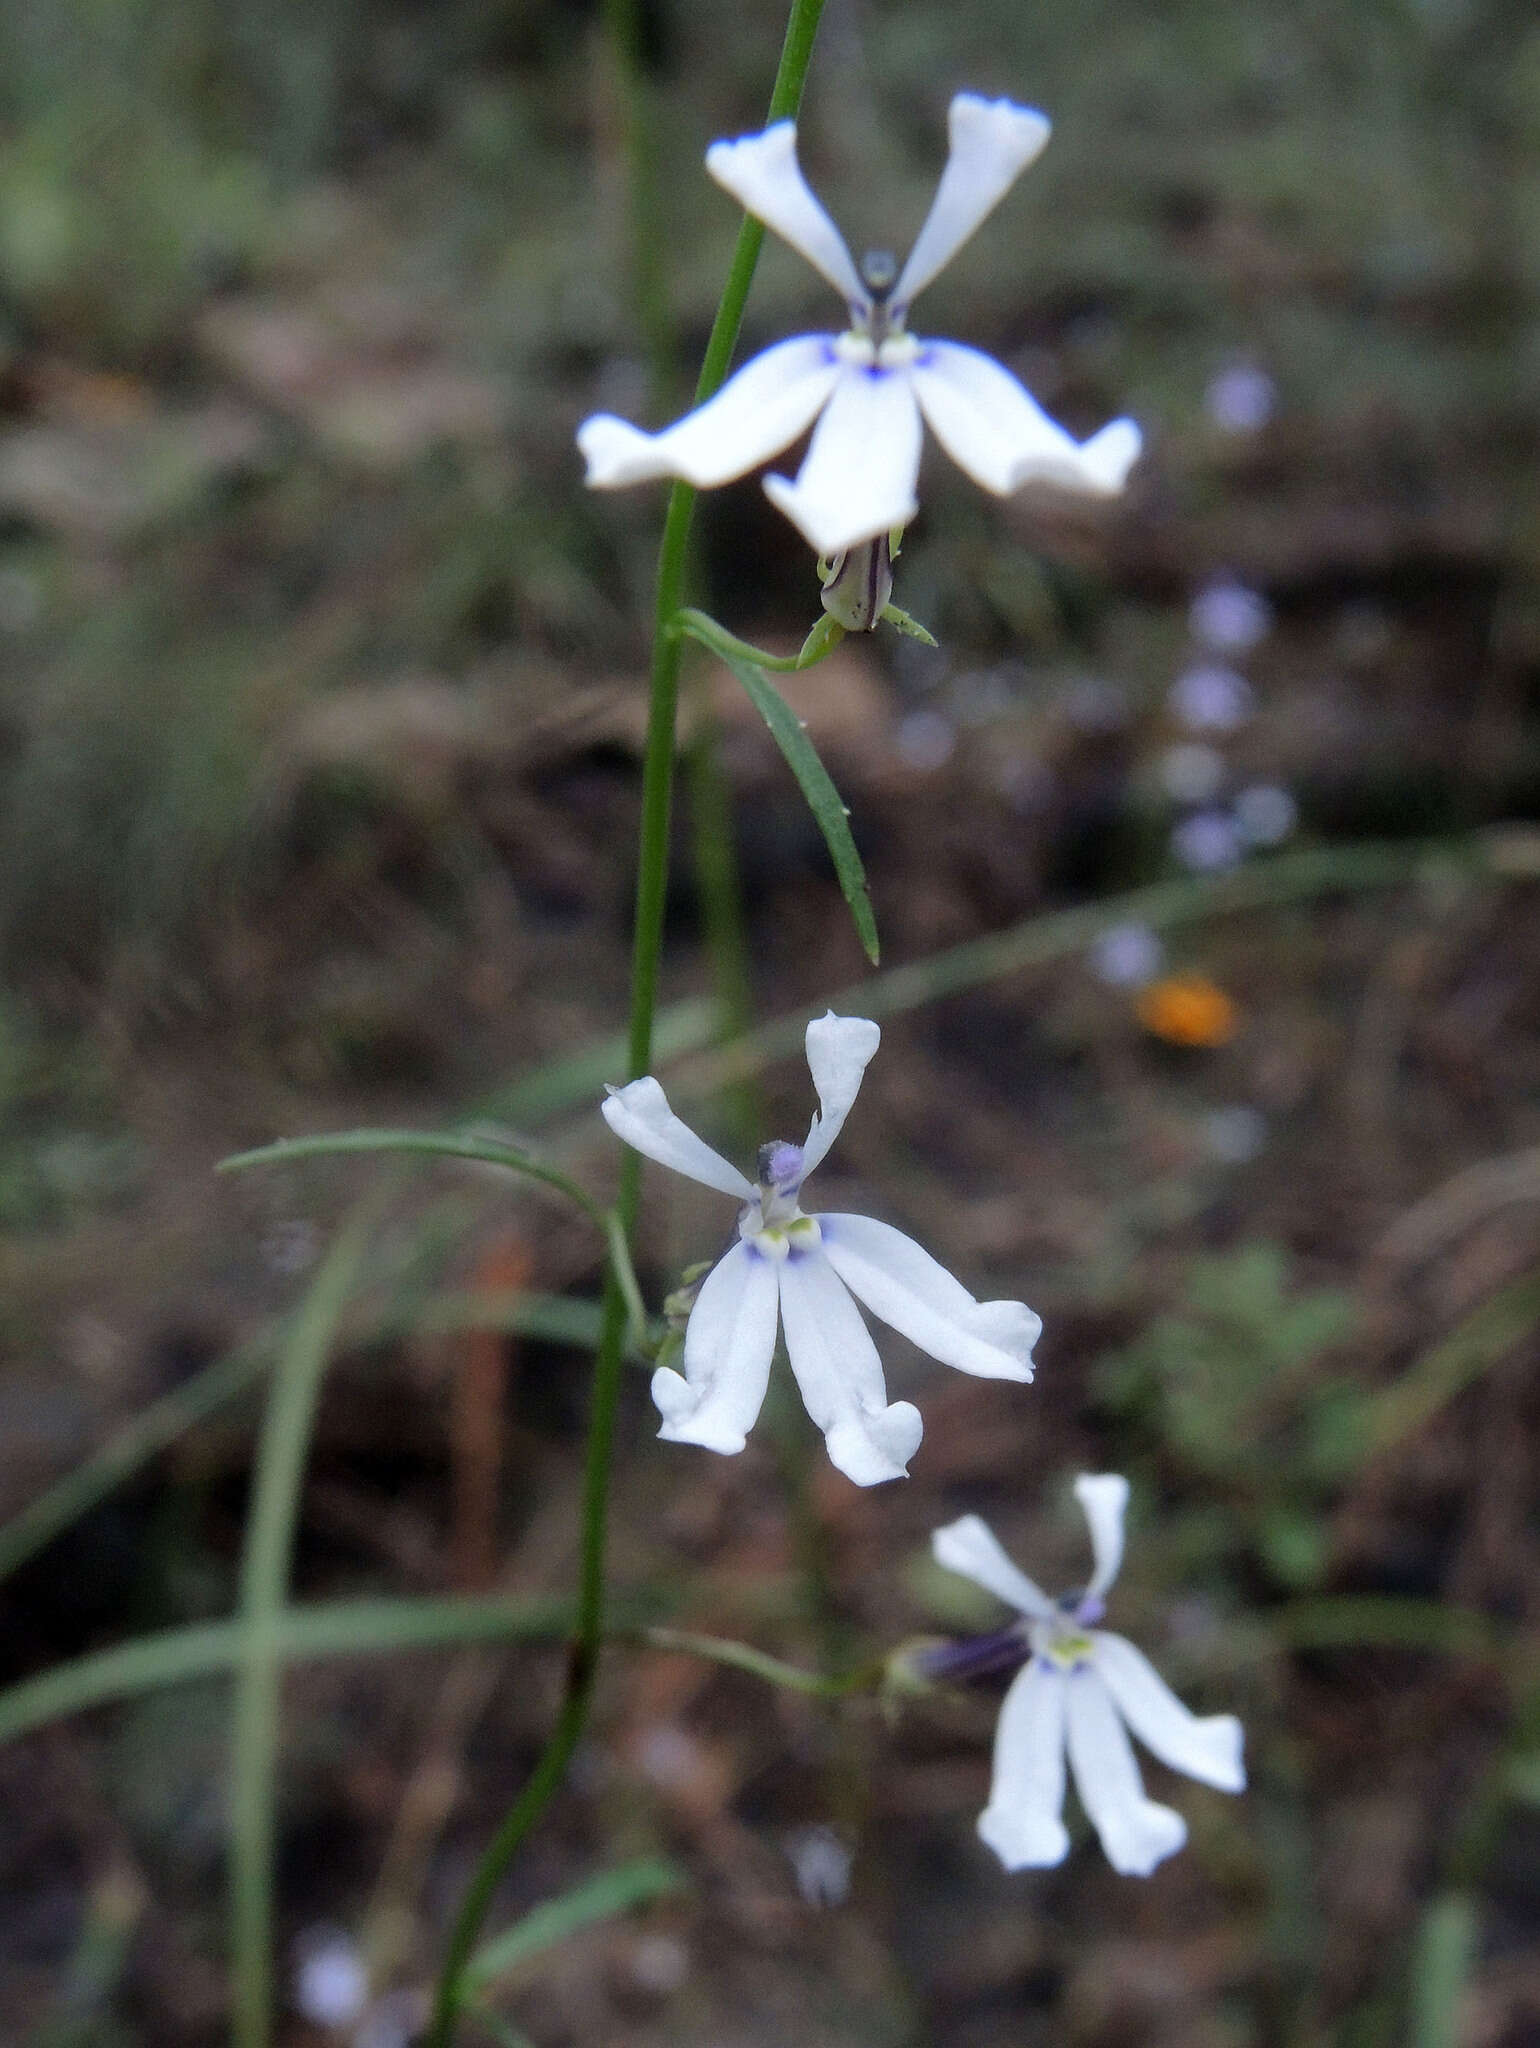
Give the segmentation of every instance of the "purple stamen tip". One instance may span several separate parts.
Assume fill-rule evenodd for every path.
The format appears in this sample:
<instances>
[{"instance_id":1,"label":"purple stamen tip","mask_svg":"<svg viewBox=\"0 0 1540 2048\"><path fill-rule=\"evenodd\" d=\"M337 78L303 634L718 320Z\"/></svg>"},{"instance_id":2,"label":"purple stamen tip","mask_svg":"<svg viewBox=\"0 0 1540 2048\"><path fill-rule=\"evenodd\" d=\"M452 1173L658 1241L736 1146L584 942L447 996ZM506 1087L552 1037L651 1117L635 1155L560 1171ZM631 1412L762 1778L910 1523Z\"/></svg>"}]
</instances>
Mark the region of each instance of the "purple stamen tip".
<instances>
[{"instance_id":1,"label":"purple stamen tip","mask_svg":"<svg viewBox=\"0 0 1540 2048\"><path fill-rule=\"evenodd\" d=\"M1075 1621L1084 1626L1097 1626L1105 1617L1105 1602L1098 1597L1087 1595L1078 1602L1074 1611Z\"/></svg>"},{"instance_id":2,"label":"purple stamen tip","mask_svg":"<svg viewBox=\"0 0 1540 2048\"><path fill-rule=\"evenodd\" d=\"M790 1192L800 1184L804 1168L803 1147L784 1140L770 1142L761 1148L759 1156L759 1172L762 1183L780 1193Z\"/></svg>"}]
</instances>

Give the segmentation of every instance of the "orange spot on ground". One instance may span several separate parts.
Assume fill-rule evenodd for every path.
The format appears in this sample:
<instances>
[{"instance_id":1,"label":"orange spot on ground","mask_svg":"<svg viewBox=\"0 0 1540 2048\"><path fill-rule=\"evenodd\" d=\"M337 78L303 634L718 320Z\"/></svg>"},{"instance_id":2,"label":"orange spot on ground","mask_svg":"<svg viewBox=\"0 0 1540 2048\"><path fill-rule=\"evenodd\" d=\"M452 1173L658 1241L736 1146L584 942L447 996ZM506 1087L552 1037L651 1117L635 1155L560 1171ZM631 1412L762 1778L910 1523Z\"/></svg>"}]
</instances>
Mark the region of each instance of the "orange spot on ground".
<instances>
[{"instance_id":1,"label":"orange spot on ground","mask_svg":"<svg viewBox=\"0 0 1540 2048\"><path fill-rule=\"evenodd\" d=\"M1146 1030L1170 1043L1195 1047L1219 1047L1233 1040L1240 1026L1240 1010L1228 995L1206 976L1169 976L1148 984L1138 995L1135 1012Z\"/></svg>"}]
</instances>

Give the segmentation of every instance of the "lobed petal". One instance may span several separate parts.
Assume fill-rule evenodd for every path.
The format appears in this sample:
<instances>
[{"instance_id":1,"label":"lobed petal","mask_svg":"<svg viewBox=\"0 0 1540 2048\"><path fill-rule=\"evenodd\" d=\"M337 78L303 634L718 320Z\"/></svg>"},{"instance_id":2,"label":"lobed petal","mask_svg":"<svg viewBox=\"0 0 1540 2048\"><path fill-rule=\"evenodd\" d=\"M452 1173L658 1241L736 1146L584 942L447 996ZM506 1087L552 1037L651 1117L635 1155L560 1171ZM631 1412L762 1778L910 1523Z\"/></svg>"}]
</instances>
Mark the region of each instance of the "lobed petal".
<instances>
[{"instance_id":1,"label":"lobed petal","mask_svg":"<svg viewBox=\"0 0 1540 2048\"><path fill-rule=\"evenodd\" d=\"M794 1253L779 1266L780 1307L788 1356L809 1415L825 1435L830 1460L857 1485L865 1486L906 1475L907 1463L922 1438L922 1423L918 1411L906 1401L888 1405L880 1360L857 1306L820 1252Z\"/></svg>"},{"instance_id":2,"label":"lobed petal","mask_svg":"<svg viewBox=\"0 0 1540 2048\"><path fill-rule=\"evenodd\" d=\"M654 1373L650 1392L664 1420L658 1435L667 1440L693 1443L728 1455L741 1451L763 1404L774 1350L778 1310L778 1288L774 1264L746 1242L738 1242L723 1256L701 1287L686 1328L683 1375L664 1366Z\"/></svg>"},{"instance_id":3,"label":"lobed petal","mask_svg":"<svg viewBox=\"0 0 1540 2048\"><path fill-rule=\"evenodd\" d=\"M1095 1827L1109 1861L1120 1874L1148 1876L1163 1859L1179 1850L1186 1841L1186 1827L1179 1813L1147 1799L1126 1731L1098 1671L1083 1665L1069 1674L1067 1725L1069 1759L1080 1800Z\"/></svg>"},{"instance_id":4,"label":"lobed petal","mask_svg":"<svg viewBox=\"0 0 1540 2048\"><path fill-rule=\"evenodd\" d=\"M746 1201L755 1198L756 1188L734 1166L710 1147L672 1112L661 1084L650 1075L610 1091L600 1110L610 1128L621 1140L649 1158L697 1182Z\"/></svg>"},{"instance_id":5,"label":"lobed petal","mask_svg":"<svg viewBox=\"0 0 1540 2048\"><path fill-rule=\"evenodd\" d=\"M796 125L788 118L759 133L731 141L718 141L708 149L705 160L708 173L749 212L776 232L827 278L852 309L867 310L871 302L839 230L807 185L796 158Z\"/></svg>"},{"instance_id":6,"label":"lobed petal","mask_svg":"<svg viewBox=\"0 0 1540 2048\"><path fill-rule=\"evenodd\" d=\"M1120 1475L1080 1475L1074 1483L1074 1490L1087 1519L1092 1544L1094 1569L1084 1597L1089 1600L1102 1600L1116 1577L1121 1565L1124 1547L1124 1520L1129 1494L1128 1480Z\"/></svg>"},{"instance_id":7,"label":"lobed petal","mask_svg":"<svg viewBox=\"0 0 1540 2048\"><path fill-rule=\"evenodd\" d=\"M932 1549L935 1560L946 1569L966 1577L1024 1615L1039 1619L1052 1619L1058 1611L1050 1598L1014 1564L980 1516L970 1514L932 1533Z\"/></svg>"},{"instance_id":8,"label":"lobed petal","mask_svg":"<svg viewBox=\"0 0 1540 2048\"><path fill-rule=\"evenodd\" d=\"M952 459L983 488L1006 496L1030 482L1044 481L1083 493L1108 496L1119 491L1142 443L1133 421L1117 420L1081 445L1047 415L1021 383L997 361L980 351L948 341L925 341L909 374L917 400L929 426Z\"/></svg>"},{"instance_id":9,"label":"lobed petal","mask_svg":"<svg viewBox=\"0 0 1540 2048\"><path fill-rule=\"evenodd\" d=\"M819 1215L827 1258L855 1296L878 1317L938 1361L977 1376L1028 1382L1033 1378L1032 1348L1041 1332L1041 1319L1022 1302L1001 1301L981 1303L914 1240L887 1224L856 1215Z\"/></svg>"},{"instance_id":10,"label":"lobed petal","mask_svg":"<svg viewBox=\"0 0 1540 2048\"><path fill-rule=\"evenodd\" d=\"M891 295L895 309L906 309L918 292L945 266L1046 144L1052 127L1045 114L1002 99L990 102L975 94L959 93L951 101L948 119L950 151L933 202Z\"/></svg>"},{"instance_id":11,"label":"lobed petal","mask_svg":"<svg viewBox=\"0 0 1540 2048\"><path fill-rule=\"evenodd\" d=\"M837 1016L830 1010L823 1018L810 1021L805 1032L805 1053L819 1103L819 1112L813 1117L803 1150L802 1173L804 1178L824 1159L839 1133L857 1095L866 1067L880 1045L880 1027L870 1019Z\"/></svg>"},{"instance_id":12,"label":"lobed petal","mask_svg":"<svg viewBox=\"0 0 1540 2048\"><path fill-rule=\"evenodd\" d=\"M1167 1686L1153 1666L1133 1644L1118 1635L1099 1631L1092 1633L1092 1661L1130 1729L1160 1761L1176 1771L1233 1794L1245 1790L1246 1777L1242 1758L1244 1735L1240 1721L1231 1715L1195 1717Z\"/></svg>"},{"instance_id":13,"label":"lobed petal","mask_svg":"<svg viewBox=\"0 0 1540 2048\"><path fill-rule=\"evenodd\" d=\"M1055 1866L1067 1855L1069 1839L1061 1818L1065 1787L1065 1724L1068 1675L1035 1658L1014 1678L1002 1704L995 1735L990 1799L977 1824L978 1834L1009 1870Z\"/></svg>"},{"instance_id":14,"label":"lobed petal","mask_svg":"<svg viewBox=\"0 0 1540 2048\"><path fill-rule=\"evenodd\" d=\"M916 485L922 436L920 415L910 383L911 370L845 363L822 414L795 483L775 474L765 477L764 490L821 555L832 557L880 534L908 524L917 513Z\"/></svg>"},{"instance_id":15,"label":"lobed petal","mask_svg":"<svg viewBox=\"0 0 1540 2048\"><path fill-rule=\"evenodd\" d=\"M772 346L751 359L710 399L658 434L648 434L608 413L592 416L579 427L576 439L587 464L586 483L594 488L617 488L664 476L677 476L703 489L726 483L758 467L798 438L824 406L842 371L830 336L800 336Z\"/></svg>"}]
</instances>

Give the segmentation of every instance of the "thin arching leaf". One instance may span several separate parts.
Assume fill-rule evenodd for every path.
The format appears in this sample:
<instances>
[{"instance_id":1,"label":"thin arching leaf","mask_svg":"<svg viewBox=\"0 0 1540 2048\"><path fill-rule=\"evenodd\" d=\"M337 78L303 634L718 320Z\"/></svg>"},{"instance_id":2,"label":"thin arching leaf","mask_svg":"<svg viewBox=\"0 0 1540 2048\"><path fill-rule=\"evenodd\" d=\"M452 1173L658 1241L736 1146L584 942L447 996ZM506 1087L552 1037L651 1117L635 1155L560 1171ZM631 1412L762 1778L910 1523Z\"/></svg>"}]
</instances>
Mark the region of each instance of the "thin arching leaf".
<instances>
[{"instance_id":1,"label":"thin arching leaf","mask_svg":"<svg viewBox=\"0 0 1540 2048\"><path fill-rule=\"evenodd\" d=\"M822 833L864 951L875 966L879 959L879 943L863 865L850 830L847 809L802 724L762 670L746 660L718 649L719 656L739 680L764 720L793 773Z\"/></svg>"}]
</instances>

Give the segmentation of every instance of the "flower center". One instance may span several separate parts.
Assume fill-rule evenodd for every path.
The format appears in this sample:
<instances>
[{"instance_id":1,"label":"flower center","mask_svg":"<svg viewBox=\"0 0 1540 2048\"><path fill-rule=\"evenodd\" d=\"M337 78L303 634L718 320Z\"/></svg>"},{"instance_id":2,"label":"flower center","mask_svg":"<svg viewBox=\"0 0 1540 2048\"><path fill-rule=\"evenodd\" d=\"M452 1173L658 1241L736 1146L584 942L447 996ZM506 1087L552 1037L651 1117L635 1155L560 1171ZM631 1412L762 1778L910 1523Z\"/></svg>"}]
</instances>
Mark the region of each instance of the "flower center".
<instances>
[{"instance_id":1,"label":"flower center","mask_svg":"<svg viewBox=\"0 0 1540 2048\"><path fill-rule=\"evenodd\" d=\"M1071 1671L1089 1658L1092 1647L1089 1633L1067 1621L1054 1620L1034 1624L1031 1631L1031 1646L1035 1655L1059 1669Z\"/></svg>"},{"instance_id":2,"label":"flower center","mask_svg":"<svg viewBox=\"0 0 1540 2048\"><path fill-rule=\"evenodd\" d=\"M786 1260L794 1253L815 1250L822 1242L820 1226L814 1218L803 1215L791 1199L789 1214L771 1217L766 1214L767 1205L762 1197L757 1201L746 1204L739 1217L738 1228L740 1237L762 1255L778 1262Z\"/></svg>"},{"instance_id":3,"label":"flower center","mask_svg":"<svg viewBox=\"0 0 1540 2048\"><path fill-rule=\"evenodd\" d=\"M758 1158L758 1195L743 1207L738 1224L740 1236L768 1256L783 1260L795 1249L810 1248L821 1240L817 1223L801 1214L798 1198L805 1165L803 1148L787 1140L774 1140L760 1147Z\"/></svg>"},{"instance_id":4,"label":"flower center","mask_svg":"<svg viewBox=\"0 0 1540 2048\"><path fill-rule=\"evenodd\" d=\"M1089 1658L1092 1650L1090 1631L1103 1617L1102 1603L1078 1592L1065 1595L1056 1604L1059 1610L1053 1617L1033 1620L1028 1631L1031 1648L1036 1656L1062 1670L1072 1670Z\"/></svg>"}]
</instances>

